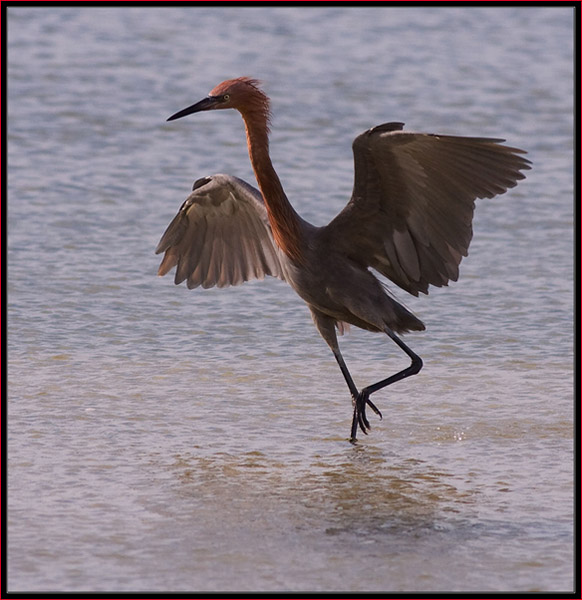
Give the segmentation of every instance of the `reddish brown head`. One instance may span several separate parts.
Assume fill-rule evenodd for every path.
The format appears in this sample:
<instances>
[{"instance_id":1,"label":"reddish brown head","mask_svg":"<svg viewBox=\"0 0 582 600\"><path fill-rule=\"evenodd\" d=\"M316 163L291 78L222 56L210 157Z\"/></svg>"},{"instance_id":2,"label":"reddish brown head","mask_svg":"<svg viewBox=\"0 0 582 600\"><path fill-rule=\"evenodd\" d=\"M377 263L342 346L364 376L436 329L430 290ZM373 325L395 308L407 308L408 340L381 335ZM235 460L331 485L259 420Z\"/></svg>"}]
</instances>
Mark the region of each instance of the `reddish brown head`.
<instances>
[{"instance_id":1,"label":"reddish brown head","mask_svg":"<svg viewBox=\"0 0 582 600\"><path fill-rule=\"evenodd\" d=\"M180 118L196 112L230 108L238 110L244 119L250 158L266 207L274 238L278 246L288 255L298 262L303 262L302 243L302 235L299 219L286 197L280 181L270 160L268 139L269 129L269 99L261 89L257 80L245 77L224 81L211 90L210 94L199 102L172 115L168 121Z\"/></svg>"},{"instance_id":2,"label":"reddish brown head","mask_svg":"<svg viewBox=\"0 0 582 600\"><path fill-rule=\"evenodd\" d=\"M243 116L263 119L268 123L270 117L269 104L269 99L259 86L260 82L247 76L224 81L213 88L207 97L193 105L176 113L166 120L171 121L196 112L211 110L232 108L238 110Z\"/></svg>"}]
</instances>

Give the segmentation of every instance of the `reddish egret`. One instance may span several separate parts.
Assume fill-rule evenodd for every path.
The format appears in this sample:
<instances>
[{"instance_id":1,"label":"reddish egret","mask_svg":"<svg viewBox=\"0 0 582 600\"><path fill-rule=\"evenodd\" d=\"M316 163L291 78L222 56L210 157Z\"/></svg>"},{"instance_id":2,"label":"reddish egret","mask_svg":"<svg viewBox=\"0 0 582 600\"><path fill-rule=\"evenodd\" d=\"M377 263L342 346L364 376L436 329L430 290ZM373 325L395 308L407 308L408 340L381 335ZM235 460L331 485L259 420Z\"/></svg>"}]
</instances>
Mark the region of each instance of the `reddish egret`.
<instances>
[{"instance_id":1,"label":"reddish egret","mask_svg":"<svg viewBox=\"0 0 582 600\"><path fill-rule=\"evenodd\" d=\"M244 120L249 156L261 192L240 179L221 174L199 179L160 241L156 253L166 252L158 272L163 275L176 266L175 284L186 280L188 288L237 285L250 279L273 275L289 283L310 309L315 326L332 351L351 392L353 407L351 442L356 440L358 425L365 434L370 427L366 414L367 405L381 418L381 413L370 399L370 394L420 371L423 362L396 334L426 329L422 321L391 296L384 284L370 271L371 267L411 294L428 293L429 285L442 286L458 279L460 259L466 255L472 235L472 221L475 198L491 198L515 186L531 163L519 155L525 151L500 144L505 140L404 132L403 123L391 122L369 129L354 139L355 180L350 202L327 226L315 227L300 217L289 202L269 156L270 101L255 79L243 77L219 83L205 99L169 117L168 122L196 112L220 109L237 109ZM412 360L408 367L376 383L358 390L340 352L335 329L342 334L347 324L388 335Z\"/></svg>"}]
</instances>

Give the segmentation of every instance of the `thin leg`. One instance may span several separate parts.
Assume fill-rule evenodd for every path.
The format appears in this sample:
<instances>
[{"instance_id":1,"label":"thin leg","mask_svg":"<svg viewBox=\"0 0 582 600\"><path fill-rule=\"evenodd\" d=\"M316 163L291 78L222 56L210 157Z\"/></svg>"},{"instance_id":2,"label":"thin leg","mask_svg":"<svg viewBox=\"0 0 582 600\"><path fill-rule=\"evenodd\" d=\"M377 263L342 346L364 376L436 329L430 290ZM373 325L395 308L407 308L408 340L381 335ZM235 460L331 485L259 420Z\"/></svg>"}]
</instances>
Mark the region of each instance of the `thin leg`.
<instances>
[{"instance_id":1,"label":"thin leg","mask_svg":"<svg viewBox=\"0 0 582 600\"><path fill-rule=\"evenodd\" d=\"M359 392L351 376L339 349L335 328L336 320L310 306L314 322L323 338L331 349L336 359L351 393L354 407L354 411L351 430L351 441L355 443L358 426L366 435L370 425L365 413L366 404L382 419L382 414L368 396L384 387L411 375L418 373L422 367L422 360L391 330L386 327L385 332L411 359L411 366L375 384L368 386Z\"/></svg>"},{"instance_id":2,"label":"thin leg","mask_svg":"<svg viewBox=\"0 0 582 600\"><path fill-rule=\"evenodd\" d=\"M370 399L366 397L362 409L357 409L357 399L362 394L358 391L345 362L338 348L332 350L352 395L354 410L354 418L362 421L366 429L370 429L370 425L365 414L365 407L367 403L377 415L382 419L382 415L380 411ZM355 434L353 434L350 439L355 442ZM352 424L352 433L353 431L353 422ZM364 428L364 433L367 433Z\"/></svg>"},{"instance_id":3,"label":"thin leg","mask_svg":"<svg viewBox=\"0 0 582 600\"><path fill-rule=\"evenodd\" d=\"M418 373L421 369L423 365L422 359L417 355L391 330L386 327L385 331L390 338L411 358L411 365L405 369L385 379L364 388L357 396L355 402L354 413L351 430L351 442L356 441L356 437L358 425L362 431L366 434L370 426L365 414L365 408L367 403L378 412L376 408L369 400L369 396L373 393L391 384Z\"/></svg>"},{"instance_id":4,"label":"thin leg","mask_svg":"<svg viewBox=\"0 0 582 600\"><path fill-rule=\"evenodd\" d=\"M397 381L418 373L421 369L423 365L422 359L415 353L391 330L386 327L385 331L390 338L411 358L411 365L407 368L375 384L366 387L361 391L366 391L371 394Z\"/></svg>"},{"instance_id":5,"label":"thin leg","mask_svg":"<svg viewBox=\"0 0 582 600\"><path fill-rule=\"evenodd\" d=\"M359 393L345 362L339 350L340 349L333 349L333 352L348 386L353 397L355 402L355 399Z\"/></svg>"}]
</instances>

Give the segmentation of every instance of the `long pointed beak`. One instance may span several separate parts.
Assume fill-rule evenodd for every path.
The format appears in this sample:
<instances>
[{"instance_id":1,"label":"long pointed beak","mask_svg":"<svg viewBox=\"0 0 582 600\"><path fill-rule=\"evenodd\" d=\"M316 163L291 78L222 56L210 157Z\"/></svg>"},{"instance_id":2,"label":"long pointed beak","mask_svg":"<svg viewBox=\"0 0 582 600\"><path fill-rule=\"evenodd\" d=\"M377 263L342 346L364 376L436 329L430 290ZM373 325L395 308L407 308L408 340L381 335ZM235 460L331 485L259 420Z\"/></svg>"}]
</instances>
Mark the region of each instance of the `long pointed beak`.
<instances>
[{"instance_id":1,"label":"long pointed beak","mask_svg":"<svg viewBox=\"0 0 582 600\"><path fill-rule=\"evenodd\" d=\"M218 99L212 96L208 96L200 101L174 114L167 119L167 121L170 121L178 119L193 113L212 109L216 107L218 103Z\"/></svg>"}]
</instances>

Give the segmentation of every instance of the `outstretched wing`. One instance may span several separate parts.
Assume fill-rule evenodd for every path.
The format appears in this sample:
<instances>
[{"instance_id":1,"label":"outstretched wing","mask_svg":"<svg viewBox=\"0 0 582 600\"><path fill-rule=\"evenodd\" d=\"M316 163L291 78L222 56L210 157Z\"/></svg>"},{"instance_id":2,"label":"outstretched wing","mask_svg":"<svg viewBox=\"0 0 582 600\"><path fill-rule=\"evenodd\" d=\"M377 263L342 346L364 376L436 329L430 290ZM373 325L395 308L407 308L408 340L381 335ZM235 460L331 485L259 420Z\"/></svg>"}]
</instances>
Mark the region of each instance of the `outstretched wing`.
<instances>
[{"instance_id":1,"label":"outstretched wing","mask_svg":"<svg viewBox=\"0 0 582 600\"><path fill-rule=\"evenodd\" d=\"M197 180L192 191L163 235L156 249L156 254L166 252L157 274L163 276L176 265L175 284L187 280L187 288L238 285L250 279L263 279L266 274L284 279L279 256L279 251L274 243L264 203L260 192L242 180L229 175L217 174Z\"/></svg>"},{"instance_id":2,"label":"outstretched wing","mask_svg":"<svg viewBox=\"0 0 582 600\"><path fill-rule=\"evenodd\" d=\"M519 155L525 151L502 145L503 140L404 132L402 123L388 123L368 130L356 138L353 144L355 164L355 180L351 200L339 215L322 232L335 247L359 263L375 269L411 294L428 293L428 285L442 286L458 278L458 265L467 253L472 235L472 222L475 198L492 198L505 192L525 176L520 171L530 168L531 162Z\"/></svg>"}]
</instances>

